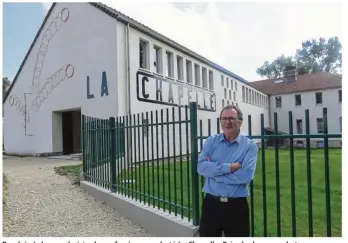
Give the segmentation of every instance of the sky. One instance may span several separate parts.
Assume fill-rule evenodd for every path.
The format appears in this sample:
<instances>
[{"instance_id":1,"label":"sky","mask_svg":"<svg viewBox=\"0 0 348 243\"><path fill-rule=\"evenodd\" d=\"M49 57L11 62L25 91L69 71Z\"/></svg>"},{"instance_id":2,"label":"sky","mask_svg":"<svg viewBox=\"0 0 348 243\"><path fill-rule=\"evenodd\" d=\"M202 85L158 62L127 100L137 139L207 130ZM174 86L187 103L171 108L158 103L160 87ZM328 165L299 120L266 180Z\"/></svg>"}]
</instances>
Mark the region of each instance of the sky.
<instances>
[{"instance_id":1,"label":"sky","mask_svg":"<svg viewBox=\"0 0 348 243\"><path fill-rule=\"evenodd\" d=\"M249 81L262 79L255 71L267 60L272 61L281 54L294 55L304 40L322 37L326 38L337 36L341 39L341 2L293 3L239 3L235 2L225 3L187 3L137 2L135 7L133 1L113 1L103 3L118 10L210 60L222 66ZM22 3L5 3L3 9L3 46L4 50L3 59L3 75L13 79L33 39L51 4L47 3L26 4Z\"/></svg>"}]
</instances>

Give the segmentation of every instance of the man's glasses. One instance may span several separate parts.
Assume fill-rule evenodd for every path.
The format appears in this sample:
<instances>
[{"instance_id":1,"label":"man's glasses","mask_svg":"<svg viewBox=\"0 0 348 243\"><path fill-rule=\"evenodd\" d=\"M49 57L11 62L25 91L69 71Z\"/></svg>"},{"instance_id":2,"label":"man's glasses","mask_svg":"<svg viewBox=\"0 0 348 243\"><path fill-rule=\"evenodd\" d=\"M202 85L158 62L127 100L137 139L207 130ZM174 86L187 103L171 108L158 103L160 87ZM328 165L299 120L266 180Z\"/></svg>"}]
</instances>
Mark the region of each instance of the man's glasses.
<instances>
[{"instance_id":1,"label":"man's glasses","mask_svg":"<svg viewBox=\"0 0 348 243\"><path fill-rule=\"evenodd\" d=\"M240 119L236 117L222 117L221 120L223 122L227 122L227 121L231 122L235 122Z\"/></svg>"}]
</instances>

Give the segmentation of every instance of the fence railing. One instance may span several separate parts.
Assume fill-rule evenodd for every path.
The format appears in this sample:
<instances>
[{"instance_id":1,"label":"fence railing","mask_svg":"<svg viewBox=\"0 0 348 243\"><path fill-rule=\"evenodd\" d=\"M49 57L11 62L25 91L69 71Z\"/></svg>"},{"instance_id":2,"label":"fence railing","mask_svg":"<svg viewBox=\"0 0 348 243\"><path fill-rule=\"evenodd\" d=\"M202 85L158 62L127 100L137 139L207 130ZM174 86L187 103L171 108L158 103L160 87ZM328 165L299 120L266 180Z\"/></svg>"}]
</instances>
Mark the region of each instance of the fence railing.
<instances>
[{"instance_id":1,"label":"fence railing","mask_svg":"<svg viewBox=\"0 0 348 243\"><path fill-rule=\"evenodd\" d=\"M82 130L83 160L83 169L86 180L99 186L167 212L184 217L194 225L199 225L202 202L204 195L201 190L205 179L197 174L197 164L199 151L203 146L205 139L212 134L213 126L216 133L220 133L219 119L198 119L196 103L191 103L189 107L174 108L103 120L83 116ZM309 110L305 112L306 134L293 134L292 113L289 111L289 134L278 132L278 113L274 113L274 129L273 134L266 130L264 124L264 115L261 114L260 135L252 135L252 116L248 116L247 124L250 138L259 141L259 151L257 167L254 178L250 185L250 194L251 236L341 236L341 149L328 148L332 139L341 140L341 134L328 134L327 109L323 108L324 134L309 134ZM312 139L323 139L323 148L315 149L311 143ZM303 148L296 148L297 141L302 141Z\"/></svg>"}]
</instances>

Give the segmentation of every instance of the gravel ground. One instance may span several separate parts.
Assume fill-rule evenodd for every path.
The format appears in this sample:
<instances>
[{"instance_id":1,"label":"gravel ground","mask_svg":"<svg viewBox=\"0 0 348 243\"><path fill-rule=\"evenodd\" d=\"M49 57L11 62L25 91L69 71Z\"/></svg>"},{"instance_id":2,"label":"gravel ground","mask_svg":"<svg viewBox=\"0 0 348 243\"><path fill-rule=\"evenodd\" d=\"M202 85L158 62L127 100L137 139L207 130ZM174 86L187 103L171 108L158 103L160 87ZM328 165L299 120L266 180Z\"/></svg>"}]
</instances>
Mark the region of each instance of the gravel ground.
<instances>
[{"instance_id":1,"label":"gravel ground","mask_svg":"<svg viewBox=\"0 0 348 243\"><path fill-rule=\"evenodd\" d=\"M53 169L55 166L81 163L78 161L36 158L24 158L3 156L3 172L7 175L9 182L7 200L3 222L3 236L6 237L143 237L152 236L142 228L131 221L112 208L96 200L79 187L73 185L66 177L55 174Z\"/></svg>"}]
</instances>

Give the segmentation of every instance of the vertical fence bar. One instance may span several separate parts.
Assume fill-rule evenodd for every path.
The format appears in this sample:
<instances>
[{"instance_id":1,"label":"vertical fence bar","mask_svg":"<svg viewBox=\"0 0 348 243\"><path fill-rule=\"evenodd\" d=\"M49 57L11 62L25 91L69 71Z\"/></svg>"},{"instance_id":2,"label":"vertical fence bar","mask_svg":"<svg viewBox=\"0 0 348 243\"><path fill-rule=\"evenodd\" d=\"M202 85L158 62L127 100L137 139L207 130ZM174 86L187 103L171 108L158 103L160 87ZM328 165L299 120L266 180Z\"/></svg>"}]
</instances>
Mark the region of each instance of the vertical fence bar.
<instances>
[{"instance_id":1,"label":"vertical fence bar","mask_svg":"<svg viewBox=\"0 0 348 243\"><path fill-rule=\"evenodd\" d=\"M94 184L97 184L97 176L96 172L97 168L96 167L97 163L97 159L96 138L96 120L94 117L93 122L92 136L93 152L92 151L93 159L93 179Z\"/></svg>"},{"instance_id":2,"label":"vertical fence bar","mask_svg":"<svg viewBox=\"0 0 348 243\"><path fill-rule=\"evenodd\" d=\"M162 196L163 204L163 211L166 211L165 205L166 207L165 198L165 181L164 158L164 125L164 112L162 108L161 110L161 134L162 154L162 188L163 192Z\"/></svg>"},{"instance_id":3,"label":"vertical fence bar","mask_svg":"<svg viewBox=\"0 0 348 243\"><path fill-rule=\"evenodd\" d=\"M84 178L86 175L86 147L85 149L86 144L85 139L86 141L86 130L85 115L82 114L81 120L82 136L81 135L82 153L83 168L83 172Z\"/></svg>"},{"instance_id":4,"label":"vertical fence bar","mask_svg":"<svg viewBox=\"0 0 348 243\"><path fill-rule=\"evenodd\" d=\"M187 186L188 210L188 219L190 222L191 216L191 199L190 192L191 188L190 183L190 168L189 163L190 159L189 156L190 152L189 145L190 147L189 140L189 125L191 124L191 120L189 120L188 107L189 106L185 105L185 120L187 121L186 126L186 152L187 170ZM192 139L192 134L191 136L191 141Z\"/></svg>"},{"instance_id":5,"label":"vertical fence bar","mask_svg":"<svg viewBox=\"0 0 348 243\"><path fill-rule=\"evenodd\" d=\"M125 126L126 122L126 117L124 116L122 116L121 131L121 138L122 138L121 142L122 166L122 182L123 194L126 195L127 193L127 185L126 180L127 171L125 171L126 169L126 162L127 164L126 157L126 152L125 147L126 137L122 135L126 135L126 130Z\"/></svg>"},{"instance_id":6,"label":"vertical fence bar","mask_svg":"<svg viewBox=\"0 0 348 243\"><path fill-rule=\"evenodd\" d=\"M309 111L307 108L305 111L306 132L306 148L307 168L307 176L308 196L308 223L309 237L313 237L313 225L312 206L312 188L311 169L311 159L310 132Z\"/></svg>"},{"instance_id":7,"label":"vertical fence bar","mask_svg":"<svg viewBox=\"0 0 348 243\"><path fill-rule=\"evenodd\" d=\"M328 140L328 136L324 137L324 154L325 174L325 181L326 201L326 212L327 232L327 236L331 238L331 211L330 192L330 183L329 164L329 152L328 145L329 147ZM324 134L327 135L328 133L327 111L327 108L323 108L324 131Z\"/></svg>"},{"instance_id":8,"label":"vertical fence bar","mask_svg":"<svg viewBox=\"0 0 348 243\"><path fill-rule=\"evenodd\" d=\"M157 170L156 168L157 174L157 191L158 199L157 204L159 210L160 208L160 184L159 169L160 171L159 162L159 138L158 140L159 131L158 126L159 128L158 119L158 112L157 109L155 113L156 119L155 117L156 123L156 162Z\"/></svg>"},{"instance_id":9,"label":"vertical fence bar","mask_svg":"<svg viewBox=\"0 0 348 243\"><path fill-rule=\"evenodd\" d=\"M201 120L199 120L199 138L198 140L197 138L197 143L199 139L199 141L200 147L200 152L203 148L203 138L202 140L203 134L203 121ZM204 177L202 176L198 176L200 179L200 189L203 185L204 181L203 182ZM204 193L205 192L201 191L199 200L202 201L204 197Z\"/></svg>"},{"instance_id":10,"label":"vertical fence bar","mask_svg":"<svg viewBox=\"0 0 348 243\"><path fill-rule=\"evenodd\" d=\"M169 125L170 120L169 119L169 110L167 107L166 111L167 123L166 122L167 128L167 140L166 138L167 144L167 164L168 170L167 174L168 178L168 192L169 212L171 215L171 195L170 184L171 179L170 172L171 171L170 166L170 136L169 132L170 130Z\"/></svg>"},{"instance_id":11,"label":"vertical fence bar","mask_svg":"<svg viewBox=\"0 0 348 243\"><path fill-rule=\"evenodd\" d=\"M133 126L132 115L129 115L129 134L130 142L129 140L130 152L130 156L129 161L130 165L129 169L130 167L131 185L131 197L133 200L134 196L134 186L136 182L134 179L134 173L136 169L135 163L133 161L133 133L132 135Z\"/></svg>"},{"instance_id":12,"label":"vertical fence bar","mask_svg":"<svg viewBox=\"0 0 348 243\"><path fill-rule=\"evenodd\" d=\"M192 209L192 213L193 225L197 226L199 223L199 204L198 197L199 199L198 178L197 170L198 156L197 131L197 106L196 102L191 102L190 105L190 119L191 127L190 131L191 135L191 157L192 189L192 202L193 204Z\"/></svg>"},{"instance_id":13,"label":"vertical fence bar","mask_svg":"<svg viewBox=\"0 0 348 243\"><path fill-rule=\"evenodd\" d=\"M267 237L268 232L267 231L267 202L266 183L266 171L265 152L265 142L264 137L265 133L264 124L264 114L261 114L261 133L262 137L261 142L261 154L262 174L262 184L263 204L263 217L264 237Z\"/></svg>"},{"instance_id":14,"label":"vertical fence bar","mask_svg":"<svg viewBox=\"0 0 348 243\"><path fill-rule=\"evenodd\" d=\"M155 208L155 175L154 157L154 143L153 128L154 124L153 123L153 112L152 110L150 115L151 133L151 149L152 167L152 188L153 204L153 208Z\"/></svg>"},{"instance_id":15,"label":"vertical fence bar","mask_svg":"<svg viewBox=\"0 0 348 243\"><path fill-rule=\"evenodd\" d=\"M106 151L108 149L108 145L105 140L105 119L102 119L101 122L101 145L102 157L101 155L102 161L102 187L105 188L107 186L105 182L106 182L106 168L107 164L105 160L106 156L105 150Z\"/></svg>"},{"instance_id":16,"label":"vertical fence bar","mask_svg":"<svg viewBox=\"0 0 348 243\"><path fill-rule=\"evenodd\" d=\"M290 139L290 166L291 194L291 202L292 222L292 236L295 237L296 237L296 219L295 200L295 188L294 161L294 148L293 146L294 142L292 137L291 136ZM293 134L293 120L292 111L289 111L289 132L290 136L294 135Z\"/></svg>"},{"instance_id":17,"label":"vertical fence bar","mask_svg":"<svg viewBox=\"0 0 348 243\"><path fill-rule=\"evenodd\" d=\"M217 133L220 133L220 118L217 118Z\"/></svg>"},{"instance_id":18,"label":"vertical fence bar","mask_svg":"<svg viewBox=\"0 0 348 243\"><path fill-rule=\"evenodd\" d=\"M184 210L183 193L184 189L183 182L183 165L182 142L182 126L181 111L181 107L178 107L179 124L179 145L180 167L180 198L181 216L182 220L184 216Z\"/></svg>"},{"instance_id":19,"label":"vertical fence bar","mask_svg":"<svg viewBox=\"0 0 348 243\"><path fill-rule=\"evenodd\" d=\"M115 127L115 119L114 117L110 117L109 120L109 127L110 141L109 145L110 161L111 170L110 172L111 176L110 177L110 183L111 191L114 192L116 191L115 185L114 185L116 182L116 157L115 150L116 146Z\"/></svg>"},{"instance_id":20,"label":"vertical fence bar","mask_svg":"<svg viewBox=\"0 0 348 243\"><path fill-rule=\"evenodd\" d=\"M253 238L255 234L254 223L255 225L254 220L254 186L253 179L250 183L250 191L251 211L251 235ZM248 133L251 139L252 133L252 124L251 115L248 115Z\"/></svg>"},{"instance_id":21,"label":"vertical fence bar","mask_svg":"<svg viewBox=\"0 0 348 243\"><path fill-rule=\"evenodd\" d=\"M145 153L145 136L144 113L141 113L141 117L142 137L142 165L141 169L142 171L142 175L143 191L142 189L143 197L143 203L146 204L146 188L145 190L146 183L145 178L146 170Z\"/></svg>"},{"instance_id":22,"label":"vertical fence bar","mask_svg":"<svg viewBox=\"0 0 348 243\"><path fill-rule=\"evenodd\" d=\"M139 168L138 172L139 186L138 191L139 189L139 200L141 203L143 196L142 198L141 192L142 194L142 175L141 171L144 170L143 161L141 158L141 151L140 138L141 124L140 119L140 115L138 112L137 116L138 122L137 121L138 127L138 139L137 137L138 145L138 149L137 147L138 153L138 158Z\"/></svg>"},{"instance_id":23,"label":"vertical fence bar","mask_svg":"<svg viewBox=\"0 0 348 243\"><path fill-rule=\"evenodd\" d=\"M172 110L172 114L173 128L173 158L174 176L173 174L174 180L174 184L173 182L174 190L174 205L175 203L174 210L175 216L177 216L177 192L176 187L177 183L176 179L176 146L175 133L176 135L175 128L176 124L175 123L175 109L173 106ZM171 184L170 182L169 184Z\"/></svg>"},{"instance_id":24,"label":"vertical fence bar","mask_svg":"<svg viewBox=\"0 0 348 243\"><path fill-rule=\"evenodd\" d=\"M125 175L126 179L125 180L124 179L125 183L126 194L128 198L130 197L130 193L129 188L130 183L129 176L130 178L129 172L130 167L129 167L131 160L130 162L129 155L129 121L129 117L127 114L125 117L125 133L126 137L125 142L125 167L126 171Z\"/></svg>"},{"instance_id":25,"label":"vertical fence bar","mask_svg":"<svg viewBox=\"0 0 348 243\"><path fill-rule=\"evenodd\" d=\"M138 199L138 179L137 175L139 166L138 167L137 154L137 149L138 151L137 144L137 127L136 116L137 115L133 114L134 132L134 138L133 136L134 144L134 176L135 184L134 182L135 198L136 202Z\"/></svg>"},{"instance_id":26,"label":"vertical fence bar","mask_svg":"<svg viewBox=\"0 0 348 243\"><path fill-rule=\"evenodd\" d=\"M277 216L277 236L280 237L281 237L281 220L280 201L280 195L279 170L279 142L278 137L275 138L275 158L276 178L276 200L277 208L276 206ZM274 119L275 133L276 137L278 134L278 123L277 114L278 113L274 112Z\"/></svg>"},{"instance_id":27,"label":"vertical fence bar","mask_svg":"<svg viewBox=\"0 0 348 243\"><path fill-rule=\"evenodd\" d=\"M116 136L117 144L116 148L117 164L118 169L117 174L117 189L119 193L123 194L123 188L121 187L122 177L122 167L121 148L121 136L120 138L121 131L120 127L121 125L121 117L117 117L116 120L116 128L114 132Z\"/></svg>"},{"instance_id":28,"label":"vertical fence bar","mask_svg":"<svg viewBox=\"0 0 348 243\"><path fill-rule=\"evenodd\" d=\"M150 206L150 190L151 192L150 185L150 166L149 145L149 125L148 112L146 112L146 134L147 134L146 138L147 156L147 188L146 193L148 201L148 206Z\"/></svg>"}]
</instances>

